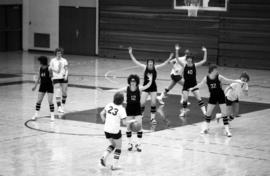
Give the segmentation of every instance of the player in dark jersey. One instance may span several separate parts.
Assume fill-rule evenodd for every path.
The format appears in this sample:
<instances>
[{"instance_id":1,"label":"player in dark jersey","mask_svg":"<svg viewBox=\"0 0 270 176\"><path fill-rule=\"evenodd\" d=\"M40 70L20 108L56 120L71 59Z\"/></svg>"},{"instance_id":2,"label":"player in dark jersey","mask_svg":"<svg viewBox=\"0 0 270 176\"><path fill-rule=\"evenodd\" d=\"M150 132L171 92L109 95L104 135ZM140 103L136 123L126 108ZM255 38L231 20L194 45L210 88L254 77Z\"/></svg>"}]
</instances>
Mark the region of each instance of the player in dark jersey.
<instances>
[{"instance_id":1,"label":"player in dark jersey","mask_svg":"<svg viewBox=\"0 0 270 176\"><path fill-rule=\"evenodd\" d=\"M210 95L207 107L207 111L205 117L205 121L202 127L202 129L201 133L208 133L209 129L209 125L211 120L212 113L217 103L219 106L221 110L223 121L223 123L225 127L225 134L229 137L233 136L232 135L229 129L229 122L227 116L225 100L225 96L224 92L222 88L222 84L240 83L241 85L241 80L235 80L229 79L219 74L218 70L216 65L212 64L211 64L208 71L208 75L204 77L202 81L196 86L191 89L196 89L201 87L203 84L207 84L210 94Z\"/></svg>"},{"instance_id":2,"label":"player in dark jersey","mask_svg":"<svg viewBox=\"0 0 270 176\"><path fill-rule=\"evenodd\" d=\"M156 83L157 73L156 69L160 68L168 64L171 59L172 59L173 55L173 53L171 53L169 57L166 61L161 64L157 65L155 65L155 61L152 59L148 59L146 65L139 62L134 56L132 47L130 47L128 48L130 56L133 62L144 69L144 81L143 85L145 85L150 81L148 78L151 74L152 76L152 82L151 86L142 92L141 97L141 111L143 114L144 110L146 101L148 96L150 95L151 97L151 121L153 125L157 125L155 124L157 123L155 118L156 110L156 105L157 91L157 87Z\"/></svg>"},{"instance_id":3,"label":"player in dark jersey","mask_svg":"<svg viewBox=\"0 0 270 176\"><path fill-rule=\"evenodd\" d=\"M130 127L130 124L135 121L139 122L142 127L142 117L140 99L141 101L141 91L143 91L147 89L151 86L152 82L152 78L151 75L148 77L149 81L146 85L140 87L139 85L140 83L140 79L138 75L136 75L130 74L127 80L128 86L121 89L117 89L116 91L121 92L126 92L126 101L127 125L127 129L126 133L128 140L128 150L130 151L133 149L132 134ZM141 152L141 141L143 133L142 128L141 130L137 132L137 141L135 145L135 147L138 152Z\"/></svg>"},{"instance_id":4,"label":"player in dark jersey","mask_svg":"<svg viewBox=\"0 0 270 176\"><path fill-rule=\"evenodd\" d=\"M35 115L31 118L34 120L38 117L41 106L41 104L45 94L47 93L48 99L51 115L51 119L53 122L54 118L54 112L53 95L54 91L52 82L51 77L51 73L48 68L48 58L45 56L39 56L38 59L41 65L39 71L38 78L35 82L35 84L33 88L32 87L33 92L36 88L39 82L40 82L40 85L38 95L38 99L36 103L36 110Z\"/></svg>"},{"instance_id":5,"label":"player in dark jersey","mask_svg":"<svg viewBox=\"0 0 270 176\"><path fill-rule=\"evenodd\" d=\"M184 79L183 92L183 102L182 104L183 108L181 113L180 114L181 117L185 116L185 115L187 111L187 105L189 93L190 88L191 88L197 85L196 74L197 76L196 69L196 68L203 65L207 60L207 49L204 47L202 47L202 51L204 52L203 60L199 61L201 62L194 63L193 61L193 57L192 55L188 55L186 58L187 63L185 65L181 60L177 60L181 66L182 65L184 68L183 75ZM198 87L197 89L193 89L192 92L198 101L199 106L200 106L203 113L204 114L206 113L206 109L205 108L204 103L201 98ZM178 57L178 53L176 57L177 59Z\"/></svg>"}]
</instances>

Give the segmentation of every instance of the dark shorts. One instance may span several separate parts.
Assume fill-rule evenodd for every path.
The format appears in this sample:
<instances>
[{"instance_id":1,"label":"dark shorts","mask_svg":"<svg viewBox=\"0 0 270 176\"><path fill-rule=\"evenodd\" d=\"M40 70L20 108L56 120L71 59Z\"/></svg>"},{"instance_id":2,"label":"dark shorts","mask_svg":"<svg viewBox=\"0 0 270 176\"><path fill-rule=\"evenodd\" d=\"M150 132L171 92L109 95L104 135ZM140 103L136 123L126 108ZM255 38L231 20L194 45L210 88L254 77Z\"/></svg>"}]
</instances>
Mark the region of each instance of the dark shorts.
<instances>
[{"instance_id":1,"label":"dark shorts","mask_svg":"<svg viewBox=\"0 0 270 176\"><path fill-rule=\"evenodd\" d=\"M182 76L181 75L177 75L171 74L171 79L175 82L177 82L181 80L182 78Z\"/></svg>"},{"instance_id":2,"label":"dark shorts","mask_svg":"<svg viewBox=\"0 0 270 176\"><path fill-rule=\"evenodd\" d=\"M106 139L120 139L122 137L121 130L117 133L117 134L105 132L105 135Z\"/></svg>"},{"instance_id":3,"label":"dark shorts","mask_svg":"<svg viewBox=\"0 0 270 176\"><path fill-rule=\"evenodd\" d=\"M39 91L39 92L46 93L54 93L54 89L52 83L49 83L45 84L40 84Z\"/></svg>"},{"instance_id":4,"label":"dark shorts","mask_svg":"<svg viewBox=\"0 0 270 176\"><path fill-rule=\"evenodd\" d=\"M185 80L183 87L183 91L189 91L189 89L197 85L197 83L195 82L186 82ZM196 88L192 90L193 92L199 89L197 88Z\"/></svg>"},{"instance_id":5,"label":"dark shorts","mask_svg":"<svg viewBox=\"0 0 270 176\"><path fill-rule=\"evenodd\" d=\"M68 83L68 78L67 80L63 79L54 79L53 82L53 84L62 83Z\"/></svg>"},{"instance_id":6,"label":"dark shorts","mask_svg":"<svg viewBox=\"0 0 270 176\"><path fill-rule=\"evenodd\" d=\"M152 84L148 89L144 90L144 92L149 92L147 93L153 92L157 92L157 86L155 82L153 83Z\"/></svg>"},{"instance_id":7,"label":"dark shorts","mask_svg":"<svg viewBox=\"0 0 270 176\"><path fill-rule=\"evenodd\" d=\"M135 105L129 104L131 105L127 104L126 108L126 112L127 116L135 116L142 115L141 111L141 107L140 104L136 105L135 103Z\"/></svg>"},{"instance_id":8,"label":"dark shorts","mask_svg":"<svg viewBox=\"0 0 270 176\"><path fill-rule=\"evenodd\" d=\"M222 92L218 94L210 94L210 97L208 103L211 104L215 104L213 105L220 104L225 104L226 101L225 98L226 100L224 92Z\"/></svg>"},{"instance_id":9,"label":"dark shorts","mask_svg":"<svg viewBox=\"0 0 270 176\"><path fill-rule=\"evenodd\" d=\"M228 106L232 106L232 104L237 103L239 103L239 99L237 99L233 101L230 100L226 97L225 101L226 99L226 105Z\"/></svg>"}]
</instances>

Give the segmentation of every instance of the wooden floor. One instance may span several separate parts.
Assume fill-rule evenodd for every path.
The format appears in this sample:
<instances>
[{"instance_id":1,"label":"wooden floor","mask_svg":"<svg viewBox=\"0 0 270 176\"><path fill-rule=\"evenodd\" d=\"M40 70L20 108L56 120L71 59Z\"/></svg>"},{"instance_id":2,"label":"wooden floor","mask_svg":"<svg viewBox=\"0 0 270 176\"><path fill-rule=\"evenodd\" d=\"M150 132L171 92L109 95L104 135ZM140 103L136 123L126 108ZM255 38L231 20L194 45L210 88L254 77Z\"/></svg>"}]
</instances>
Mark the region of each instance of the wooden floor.
<instances>
[{"instance_id":1,"label":"wooden floor","mask_svg":"<svg viewBox=\"0 0 270 176\"><path fill-rule=\"evenodd\" d=\"M103 135L103 125L58 119L51 123L48 118L41 118L34 122L28 122L29 126L43 131L34 130L26 127L25 122L31 118L34 113L37 92L31 92L33 76L39 67L35 59L39 54L15 53L0 53L0 74L15 74L15 77L6 77L0 78L0 170L0 176L50 176L54 175L69 176L81 176L116 175L127 176L131 175L138 176L150 175L157 176L193 176L266 176L270 175L270 109L244 114L232 123L233 138L228 138L223 135L222 124L211 123L211 130L209 135L200 135L200 123L151 133L145 133L143 140L143 153L127 152L127 139L123 136L123 148L120 160L121 170L113 171L99 167L99 160L104 150L108 144ZM126 85L126 76L131 73L142 75L142 70L138 68L129 60L114 60L91 57L75 56L66 56L70 63L70 88L66 108L68 112L78 111L101 107L111 101L113 93L96 91L93 87L98 86L112 88L118 88ZM241 99L246 101L270 103L270 71L258 70L247 70L251 76L249 97ZM158 71L158 91L161 92L169 82L170 65ZM220 68L221 74L231 78L237 78L243 69L227 68ZM47 116L50 112L46 98L41 106L41 117ZM198 81L207 73L207 67L198 69ZM170 93L177 94L182 90L178 86ZM201 91L203 96L208 97L206 86Z\"/></svg>"}]
</instances>

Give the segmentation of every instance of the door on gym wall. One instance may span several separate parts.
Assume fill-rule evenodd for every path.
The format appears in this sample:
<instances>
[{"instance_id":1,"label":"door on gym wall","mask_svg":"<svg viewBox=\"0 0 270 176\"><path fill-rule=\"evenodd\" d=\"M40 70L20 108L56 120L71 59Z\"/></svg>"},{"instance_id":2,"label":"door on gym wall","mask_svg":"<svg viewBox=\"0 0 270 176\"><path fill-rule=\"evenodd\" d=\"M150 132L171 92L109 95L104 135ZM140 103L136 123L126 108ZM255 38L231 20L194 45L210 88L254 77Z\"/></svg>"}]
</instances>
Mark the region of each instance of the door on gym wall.
<instances>
[{"instance_id":1,"label":"door on gym wall","mask_svg":"<svg viewBox=\"0 0 270 176\"><path fill-rule=\"evenodd\" d=\"M59 29L59 46L64 48L65 53L70 54L91 55L95 55L95 51L96 27L96 8L80 7L79 8L73 7L68 7L60 6Z\"/></svg>"}]
</instances>

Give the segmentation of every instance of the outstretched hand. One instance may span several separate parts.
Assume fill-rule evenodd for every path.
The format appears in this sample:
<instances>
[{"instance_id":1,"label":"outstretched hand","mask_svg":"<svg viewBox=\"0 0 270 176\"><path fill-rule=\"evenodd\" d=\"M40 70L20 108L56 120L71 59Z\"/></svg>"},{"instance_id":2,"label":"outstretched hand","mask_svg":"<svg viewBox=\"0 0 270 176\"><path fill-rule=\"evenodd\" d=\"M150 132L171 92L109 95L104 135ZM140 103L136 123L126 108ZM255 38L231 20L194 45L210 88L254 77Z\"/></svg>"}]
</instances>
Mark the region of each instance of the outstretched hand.
<instances>
[{"instance_id":1,"label":"outstretched hand","mask_svg":"<svg viewBox=\"0 0 270 176\"><path fill-rule=\"evenodd\" d=\"M205 46L202 46L202 51L206 52L207 50Z\"/></svg>"},{"instance_id":2,"label":"outstretched hand","mask_svg":"<svg viewBox=\"0 0 270 176\"><path fill-rule=\"evenodd\" d=\"M130 52L131 54L133 50L132 47L128 47L129 54Z\"/></svg>"},{"instance_id":3,"label":"outstretched hand","mask_svg":"<svg viewBox=\"0 0 270 176\"><path fill-rule=\"evenodd\" d=\"M175 50L179 50L181 48L178 43L177 45L176 43L175 48Z\"/></svg>"}]
</instances>

